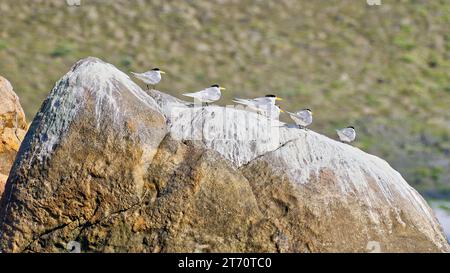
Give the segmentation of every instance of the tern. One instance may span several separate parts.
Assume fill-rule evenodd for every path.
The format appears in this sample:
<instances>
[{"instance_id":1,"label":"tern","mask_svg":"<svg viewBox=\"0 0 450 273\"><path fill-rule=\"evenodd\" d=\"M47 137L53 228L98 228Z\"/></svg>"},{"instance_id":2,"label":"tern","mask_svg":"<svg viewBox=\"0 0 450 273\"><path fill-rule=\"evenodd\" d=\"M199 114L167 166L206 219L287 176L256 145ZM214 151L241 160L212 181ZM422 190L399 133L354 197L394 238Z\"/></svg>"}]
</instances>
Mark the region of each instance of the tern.
<instances>
[{"instance_id":1,"label":"tern","mask_svg":"<svg viewBox=\"0 0 450 273\"><path fill-rule=\"evenodd\" d=\"M352 126L348 126L348 127L341 129L336 130L336 131L341 142L344 142L349 143L355 140L356 136L356 132L354 127Z\"/></svg>"},{"instance_id":2,"label":"tern","mask_svg":"<svg viewBox=\"0 0 450 273\"><path fill-rule=\"evenodd\" d=\"M221 96L221 91L226 89L224 87L220 87L218 84L214 84L207 88L197 92L191 93L189 93L181 94L185 96L191 97L202 102L204 102L207 104L219 100Z\"/></svg>"},{"instance_id":3,"label":"tern","mask_svg":"<svg viewBox=\"0 0 450 273\"><path fill-rule=\"evenodd\" d=\"M294 112L294 113L286 111L286 113L288 113L293 121L298 125L300 129L306 129L306 127L310 125L313 121L313 114L311 110L309 109L304 109L297 112Z\"/></svg>"},{"instance_id":4,"label":"tern","mask_svg":"<svg viewBox=\"0 0 450 273\"><path fill-rule=\"evenodd\" d=\"M147 89L149 89L149 84L150 86L151 84L152 88L161 81L161 74L165 74L165 72L160 70L159 68L154 68L151 70L146 72L140 73L131 72L131 74L137 78L138 79L142 81L147 85Z\"/></svg>"},{"instance_id":5,"label":"tern","mask_svg":"<svg viewBox=\"0 0 450 273\"><path fill-rule=\"evenodd\" d=\"M245 105L250 107L256 110L267 105L275 105L276 101L280 101L283 100L275 95L273 95L269 94L271 95L267 95L264 97L260 97L252 99L246 99L234 98L233 102Z\"/></svg>"}]
</instances>

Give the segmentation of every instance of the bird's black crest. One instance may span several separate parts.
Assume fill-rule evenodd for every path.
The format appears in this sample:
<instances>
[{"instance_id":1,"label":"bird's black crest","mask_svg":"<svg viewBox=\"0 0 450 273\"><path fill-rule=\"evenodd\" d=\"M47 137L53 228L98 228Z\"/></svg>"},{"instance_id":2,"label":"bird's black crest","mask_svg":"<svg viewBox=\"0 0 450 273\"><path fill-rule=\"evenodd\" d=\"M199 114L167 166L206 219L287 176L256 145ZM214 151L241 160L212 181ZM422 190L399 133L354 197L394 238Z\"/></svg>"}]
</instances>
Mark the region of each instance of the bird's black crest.
<instances>
[{"instance_id":1,"label":"bird's black crest","mask_svg":"<svg viewBox=\"0 0 450 273\"><path fill-rule=\"evenodd\" d=\"M269 94L264 97L270 97L275 98L278 96L271 94Z\"/></svg>"},{"instance_id":2,"label":"bird's black crest","mask_svg":"<svg viewBox=\"0 0 450 273\"><path fill-rule=\"evenodd\" d=\"M156 71L160 71L160 69L158 68L154 68L151 70Z\"/></svg>"},{"instance_id":3,"label":"bird's black crest","mask_svg":"<svg viewBox=\"0 0 450 273\"><path fill-rule=\"evenodd\" d=\"M211 86L211 87L215 87L219 88L219 85L218 84L214 84L212 85Z\"/></svg>"},{"instance_id":4,"label":"bird's black crest","mask_svg":"<svg viewBox=\"0 0 450 273\"><path fill-rule=\"evenodd\" d=\"M355 129L353 126L349 126L346 128L350 128Z\"/></svg>"},{"instance_id":5,"label":"bird's black crest","mask_svg":"<svg viewBox=\"0 0 450 273\"><path fill-rule=\"evenodd\" d=\"M304 110L312 112L312 110L308 108L304 109Z\"/></svg>"}]
</instances>

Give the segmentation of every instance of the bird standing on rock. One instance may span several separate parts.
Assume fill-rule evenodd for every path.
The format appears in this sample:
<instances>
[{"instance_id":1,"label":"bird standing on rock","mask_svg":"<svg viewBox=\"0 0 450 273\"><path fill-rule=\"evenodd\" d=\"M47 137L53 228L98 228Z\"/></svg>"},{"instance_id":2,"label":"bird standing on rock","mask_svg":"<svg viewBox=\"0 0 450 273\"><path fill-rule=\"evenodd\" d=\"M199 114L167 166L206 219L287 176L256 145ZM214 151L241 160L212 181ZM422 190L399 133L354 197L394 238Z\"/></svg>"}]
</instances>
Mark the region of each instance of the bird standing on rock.
<instances>
[{"instance_id":1,"label":"bird standing on rock","mask_svg":"<svg viewBox=\"0 0 450 273\"><path fill-rule=\"evenodd\" d=\"M149 85L151 85L153 89L154 87L154 86L160 82L162 77L161 74L165 74L165 72L160 70L159 68L154 68L151 70L146 72L140 73L131 72L131 74L137 78L138 79L142 81L147 85L147 89L149 90Z\"/></svg>"},{"instance_id":2,"label":"bird standing on rock","mask_svg":"<svg viewBox=\"0 0 450 273\"><path fill-rule=\"evenodd\" d=\"M205 102L207 106L209 103L219 100L221 96L221 91L226 89L223 87L221 87L217 84L215 84L203 90L197 92L191 93L186 93L181 95L191 97L203 103L204 102Z\"/></svg>"},{"instance_id":3,"label":"bird standing on rock","mask_svg":"<svg viewBox=\"0 0 450 273\"><path fill-rule=\"evenodd\" d=\"M336 130L336 131L341 142L344 142L349 143L355 140L356 136L356 132L353 126L348 126L348 127L341 129Z\"/></svg>"},{"instance_id":4,"label":"bird standing on rock","mask_svg":"<svg viewBox=\"0 0 450 273\"><path fill-rule=\"evenodd\" d=\"M280 109L278 105L276 105L276 101L280 101L283 100L275 95L269 94L264 97L260 97L252 99L246 99L234 98L233 102L247 106L254 110L258 113L262 114L267 117L270 118L274 119L278 119L279 117L280 112L284 112L284 111Z\"/></svg>"},{"instance_id":5,"label":"bird standing on rock","mask_svg":"<svg viewBox=\"0 0 450 273\"><path fill-rule=\"evenodd\" d=\"M283 100L275 95L267 95L264 97L260 97L252 99L246 99L234 98L233 102L248 106L252 108L257 110L259 108L268 105L275 105L276 101L280 101Z\"/></svg>"},{"instance_id":6,"label":"bird standing on rock","mask_svg":"<svg viewBox=\"0 0 450 273\"><path fill-rule=\"evenodd\" d=\"M299 129L306 129L306 127L310 125L313 121L313 114L311 110L309 109L304 109L297 112L291 113L293 112L288 112L286 111L290 116L293 121L301 128Z\"/></svg>"}]
</instances>

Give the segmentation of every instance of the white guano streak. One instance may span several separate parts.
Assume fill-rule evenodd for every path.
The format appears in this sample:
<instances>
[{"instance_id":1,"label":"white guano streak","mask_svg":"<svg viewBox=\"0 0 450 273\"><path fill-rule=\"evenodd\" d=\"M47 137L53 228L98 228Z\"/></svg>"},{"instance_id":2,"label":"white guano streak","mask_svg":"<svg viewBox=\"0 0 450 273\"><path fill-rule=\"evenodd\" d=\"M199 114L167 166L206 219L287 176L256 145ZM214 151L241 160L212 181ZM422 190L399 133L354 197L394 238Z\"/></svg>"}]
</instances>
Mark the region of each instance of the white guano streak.
<instances>
[{"instance_id":1,"label":"white guano streak","mask_svg":"<svg viewBox=\"0 0 450 273\"><path fill-rule=\"evenodd\" d=\"M40 125L38 139L35 139L35 153L30 158L30 165L35 158L41 162L53 152L55 147L60 141L74 119L82 110L85 106L87 96L92 96L95 100L95 117L97 130L100 130L102 119L104 115L112 116L113 123L117 124L123 116L125 109L121 109L121 95L122 90L126 90L136 97L142 104L143 107L149 107L153 109L160 109L155 101L137 85L124 73L109 63L105 63L95 58L81 61L74 65L70 71L58 81L48 97L47 102L41 110L39 115L43 115Z\"/></svg>"}]
</instances>

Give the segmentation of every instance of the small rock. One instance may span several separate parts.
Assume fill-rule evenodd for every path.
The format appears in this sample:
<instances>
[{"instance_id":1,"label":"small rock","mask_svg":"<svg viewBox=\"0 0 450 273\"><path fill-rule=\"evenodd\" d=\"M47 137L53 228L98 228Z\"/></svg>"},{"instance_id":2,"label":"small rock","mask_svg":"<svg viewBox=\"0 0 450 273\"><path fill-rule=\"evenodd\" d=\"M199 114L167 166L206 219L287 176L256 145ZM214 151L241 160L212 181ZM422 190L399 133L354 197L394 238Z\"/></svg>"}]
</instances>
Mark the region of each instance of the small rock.
<instances>
[{"instance_id":1,"label":"small rock","mask_svg":"<svg viewBox=\"0 0 450 273\"><path fill-rule=\"evenodd\" d=\"M0 76L0 197L3 192L4 186L6 182L9 172L21 143L25 135L28 126L25 120L25 114L19 102L19 98L15 93L9 81Z\"/></svg>"}]
</instances>

